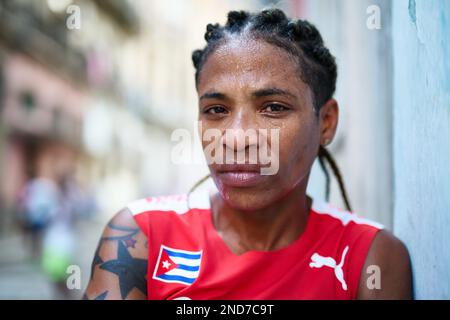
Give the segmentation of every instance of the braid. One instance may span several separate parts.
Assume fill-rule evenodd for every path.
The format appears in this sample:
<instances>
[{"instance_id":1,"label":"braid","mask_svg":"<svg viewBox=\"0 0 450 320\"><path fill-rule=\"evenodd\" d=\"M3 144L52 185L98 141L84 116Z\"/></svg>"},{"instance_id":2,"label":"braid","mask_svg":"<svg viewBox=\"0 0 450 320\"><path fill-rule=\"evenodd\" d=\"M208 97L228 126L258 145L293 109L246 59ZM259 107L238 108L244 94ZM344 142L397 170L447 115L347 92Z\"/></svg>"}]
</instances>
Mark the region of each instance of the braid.
<instances>
[{"instance_id":1,"label":"braid","mask_svg":"<svg viewBox=\"0 0 450 320\"><path fill-rule=\"evenodd\" d=\"M326 184L327 194L328 199L330 186L329 185L330 180L329 179L329 175L326 168L323 164L323 160L326 160L330 166L338 182L343 200L344 200L347 211L352 211L350 203L348 199L342 176L338 167L334 159L330 153L322 146L320 146L318 155L321 166L326 176L328 176Z\"/></svg>"},{"instance_id":2,"label":"braid","mask_svg":"<svg viewBox=\"0 0 450 320\"><path fill-rule=\"evenodd\" d=\"M327 202L329 201L330 191L330 176L327 168L325 164L325 160L323 156L320 152L320 149L319 151L318 160L322 170L325 176L326 183L324 184L326 185L325 192L325 198Z\"/></svg>"},{"instance_id":3,"label":"braid","mask_svg":"<svg viewBox=\"0 0 450 320\"><path fill-rule=\"evenodd\" d=\"M256 39L260 39L284 49L294 57L298 59L299 67L299 76L309 87L313 93L314 107L317 116L323 104L333 96L336 87L337 67L334 57L325 45L323 39L318 30L314 25L305 20L294 20L287 18L284 12L279 9L270 9L255 13L251 13L244 11L229 11L225 26L217 24L208 24L205 35L206 45L203 49L195 50L192 54L192 59L195 70L195 78L197 86L201 70L208 57L212 53L222 44L235 35L245 34ZM326 197L328 201L330 190L330 176L324 161L328 163L337 179L347 209L351 211L342 177L335 161L326 149L321 146L318 154L319 162L326 178ZM189 194L209 177L209 175L194 185Z\"/></svg>"},{"instance_id":4,"label":"braid","mask_svg":"<svg viewBox=\"0 0 450 320\"><path fill-rule=\"evenodd\" d=\"M190 194L196 189L204 182L210 177L210 174L207 175L201 179L192 187L191 188L188 193L188 195Z\"/></svg>"},{"instance_id":5,"label":"braid","mask_svg":"<svg viewBox=\"0 0 450 320\"><path fill-rule=\"evenodd\" d=\"M283 11L276 9L271 9L269 10L263 10L260 14L255 16L255 20L254 24L252 28L254 30L258 30L261 32L268 32L275 33L279 30L287 25L289 21Z\"/></svg>"},{"instance_id":6,"label":"braid","mask_svg":"<svg viewBox=\"0 0 450 320\"><path fill-rule=\"evenodd\" d=\"M225 28L226 29L231 33L239 32L247 22L249 17L249 13L244 11L230 11L228 14L228 19Z\"/></svg>"},{"instance_id":7,"label":"braid","mask_svg":"<svg viewBox=\"0 0 450 320\"><path fill-rule=\"evenodd\" d=\"M215 40L219 39L223 36L222 34L222 30L219 24L213 24L209 23L207 26L207 30L204 36L205 39L208 43Z\"/></svg>"},{"instance_id":8,"label":"braid","mask_svg":"<svg viewBox=\"0 0 450 320\"><path fill-rule=\"evenodd\" d=\"M209 178L210 178L211 175L209 174L207 175L195 183L194 186L191 187L187 194L187 201L188 207L190 210L190 201L189 203L190 196L195 189L196 189Z\"/></svg>"},{"instance_id":9,"label":"braid","mask_svg":"<svg viewBox=\"0 0 450 320\"><path fill-rule=\"evenodd\" d=\"M200 66L200 61L202 58L203 54L203 50L195 50L192 54L192 60L195 68L198 69Z\"/></svg>"}]
</instances>

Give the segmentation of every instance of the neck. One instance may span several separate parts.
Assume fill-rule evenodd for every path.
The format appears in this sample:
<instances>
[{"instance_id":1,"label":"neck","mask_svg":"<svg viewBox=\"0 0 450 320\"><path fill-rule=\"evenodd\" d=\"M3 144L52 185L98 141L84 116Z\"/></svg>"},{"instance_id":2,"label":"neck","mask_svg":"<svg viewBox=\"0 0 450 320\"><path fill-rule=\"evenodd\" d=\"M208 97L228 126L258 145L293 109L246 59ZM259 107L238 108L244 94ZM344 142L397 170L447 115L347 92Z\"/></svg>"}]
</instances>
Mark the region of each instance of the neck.
<instances>
[{"instance_id":1,"label":"neck","mask_svg":"<svg viewBox=\"0 0 450 320\"><path fill-rule=\"evenodd\" d=\"M276 250L287 246L297 239L304 230L306 225L311 205L311 199L306 196L306 186L300 185L278 201L268 207L250 212L238 210L230 207L222 198L218 193L212 199L213 206L212 207L214 225L218 232L231 250L236 254L242 254L249 250L258 250L265 251Z\"/></svg>"}]
</instances>

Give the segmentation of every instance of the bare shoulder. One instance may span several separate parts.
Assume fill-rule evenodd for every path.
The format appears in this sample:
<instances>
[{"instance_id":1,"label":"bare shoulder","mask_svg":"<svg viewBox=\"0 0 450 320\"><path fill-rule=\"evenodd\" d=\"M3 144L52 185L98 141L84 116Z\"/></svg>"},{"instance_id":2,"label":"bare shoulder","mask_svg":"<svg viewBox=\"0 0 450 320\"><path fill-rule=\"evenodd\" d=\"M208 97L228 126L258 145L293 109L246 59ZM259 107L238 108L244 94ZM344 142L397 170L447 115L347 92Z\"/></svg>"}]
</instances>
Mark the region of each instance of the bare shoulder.
<instances>
[{"instance_id":1,"label":"bare shoulder","mask_svg":"<svg viewBox=\"0 0 450 320\"><path fill-rule=\"evenodd\" d=\"M147 245L147 239L131 213L128 209L123 209L114 215L105 227L99 242L92 262L91 271L91 277L84 295L83 299L146 299L147 295L147 279L146 281L148 256Z\"/></svg>"},{"instance_id":2,"label":"bare shoulder","mask_svg":"<svg viewBox=\"0 0 450 320\"><path fill-rule=\"evenodd\" d=\"M412 279L410 257L407 249L404 243L387 230L381 230L376 235L371 245L362 271L358 290L357 299L412 299Z\"/></svg>"}]
</instances>

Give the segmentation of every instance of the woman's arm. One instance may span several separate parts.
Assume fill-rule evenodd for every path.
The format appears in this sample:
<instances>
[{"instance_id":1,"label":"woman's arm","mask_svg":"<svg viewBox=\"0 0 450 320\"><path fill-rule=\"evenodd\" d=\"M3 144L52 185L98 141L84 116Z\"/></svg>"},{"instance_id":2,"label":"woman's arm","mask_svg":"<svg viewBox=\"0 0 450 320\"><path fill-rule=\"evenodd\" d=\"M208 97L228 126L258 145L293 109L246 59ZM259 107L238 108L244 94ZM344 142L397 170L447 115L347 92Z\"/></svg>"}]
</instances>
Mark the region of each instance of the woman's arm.
<instances>
[{"instance_id":1,"label":"woman's arm","mask_svg":"<svg viewBox=\"0 0 450 320\"><path fill-rule=\"evenodd\" d=\"M383 230L378 232L373 241L364 265L361 275L357 297L357 299L412 299L412 277L409 253L403 243L389 232ZM380 287L377 288L369 284L374 284L372 280L375 276L380 276ZM366 271L373 270L370 272Z\"/></svg>"},{"instance_id":2,"label":"woman's arm","mask_svg":"<svg viewBox=\"0 0 450 320\"><path fill-rule=\"evenodd\" d=\"M94 256L91 269L91 277L84 295L83 299L95 300L114 299L147 299L147 274L148 246L146 237L137 224L132 215L127 209L123 209L112 218L105 228Z\"/></svg>"}]
</instances>

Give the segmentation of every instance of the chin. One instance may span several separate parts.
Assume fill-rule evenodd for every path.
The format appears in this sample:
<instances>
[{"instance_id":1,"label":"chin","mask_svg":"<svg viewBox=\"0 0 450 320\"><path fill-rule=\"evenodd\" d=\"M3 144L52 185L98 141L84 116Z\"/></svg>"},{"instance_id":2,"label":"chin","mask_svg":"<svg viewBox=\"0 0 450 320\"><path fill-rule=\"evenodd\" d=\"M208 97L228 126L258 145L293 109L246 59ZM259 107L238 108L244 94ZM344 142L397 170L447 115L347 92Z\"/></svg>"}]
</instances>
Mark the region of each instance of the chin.
<instances>
[{"instance_id":1,"label":"chin","mask_svg":"<svg viewBox=\"0 0 450 320\"><path fill-rule=\"evenodd\" d=\"M245 211L255 211L263 209L270 206L276 201L278 197L276 195L272 195L270 191L258 188L240 188L221 186L219 190L220 195L227 204L227 205L236 210Z\"/></svg>"}]
</instances>

